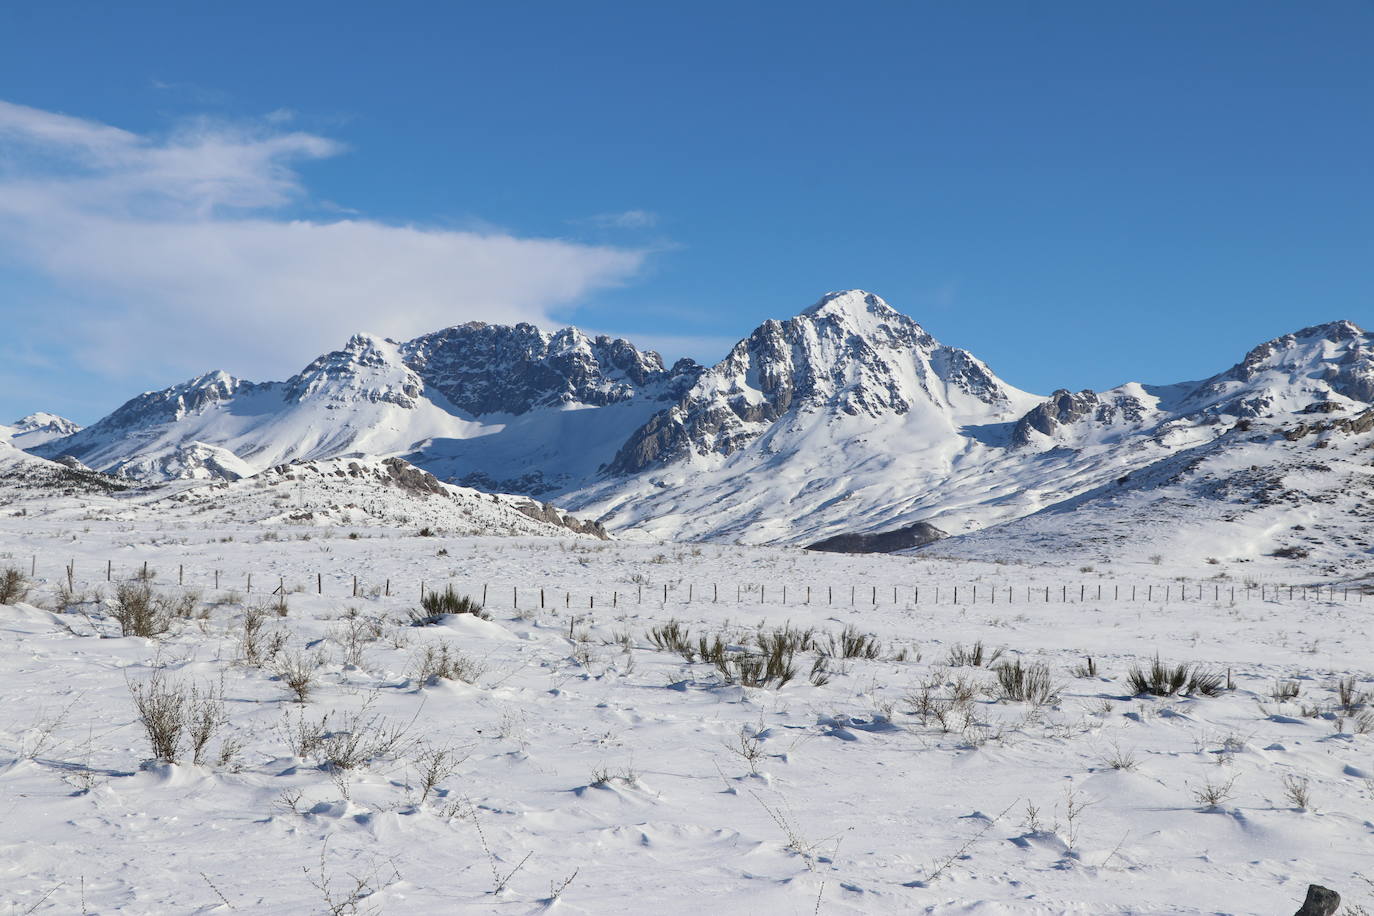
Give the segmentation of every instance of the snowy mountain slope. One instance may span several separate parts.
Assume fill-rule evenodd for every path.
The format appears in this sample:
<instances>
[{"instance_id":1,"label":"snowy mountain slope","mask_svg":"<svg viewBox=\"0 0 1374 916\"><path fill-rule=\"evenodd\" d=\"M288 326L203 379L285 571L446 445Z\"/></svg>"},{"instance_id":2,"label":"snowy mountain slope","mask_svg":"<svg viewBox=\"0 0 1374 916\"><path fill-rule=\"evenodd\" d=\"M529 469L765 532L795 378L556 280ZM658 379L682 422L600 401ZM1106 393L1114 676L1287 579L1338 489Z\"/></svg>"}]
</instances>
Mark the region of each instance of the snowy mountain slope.
<instances>
[{"instance_id":1,"label":"snowy mountain slope","mask_svg":"<svg viewBox=\"0 0 1374 916\"><path fill-rule=\"evenodd\" d=\"M47 511L56 503L64 502L69 509L78 504L71 499L102 498L129 489L129 483L92 471L76 462L56 462L37 457L15 447L6 441L0 439L0 511L9 514L27 515Z\"/></svg>"},{"instance_id":2,"label":"snowy mountain slope","mask_svg":"<svg viewBox=\"0 0 1374 916\"><path fill-rule=\"evenodd\" d=\"M174 518L269 525L427 528L447 534L543 537L578 536L606 539L606 531L594 522L585 522L550 505L526 497L486 493L447 484L397 458L381 459L337 459L304 462L269 468L248 479L192 484L173 483L163 486L160 498L147 505Z\"/></svg>"},{"instance_id":3,"label":"snowy mountain slope","mask_svg":"<svg viewBox=\"0 0 1374 916\"><path fill-rule=\"evenodd\" d=\"M523 496L487 493L447 484L400 459L330 459L277 466L240 479L182 479L141 485L86 469L73 460L49 461L0 442L0 510L9 515L143 523L153 518L174 526L326 527L417 529L464 536L583 537L605 540L609 536L599 524L579 518L552 505Z\"/></svg>"},{"instance_id":4,"label":"snowy mountain slope","mask_svg":"<svg viewBox=\"0 0 1374 916\"><path fill-rule=\"evenodd\" d=\"M943 556L1078 564L1156 557L1175 566L1253 562L1256 574L1297 566L1352 578L1374 570L1374 535L1369 532L1369 518L1374 515L1374 408L1350 416L1240 420L1211 442L1179 451L1110 482L1023 518L934 544L924 552Z\"/></svg>"}]
</instances>

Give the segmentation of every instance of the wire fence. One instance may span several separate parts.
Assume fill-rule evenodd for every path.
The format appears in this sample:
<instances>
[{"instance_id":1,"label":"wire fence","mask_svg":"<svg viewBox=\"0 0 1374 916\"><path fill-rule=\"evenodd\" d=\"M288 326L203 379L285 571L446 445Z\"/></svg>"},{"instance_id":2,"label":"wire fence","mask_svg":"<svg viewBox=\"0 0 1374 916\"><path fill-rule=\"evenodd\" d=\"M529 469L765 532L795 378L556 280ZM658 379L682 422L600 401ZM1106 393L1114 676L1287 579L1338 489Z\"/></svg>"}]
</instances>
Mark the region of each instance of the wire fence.
<instances>
[{"instance_id":1,"label":"wire fence","mask_svg":"<svg viewBox=\"0 0 1374 916\"><path fill-rule=\"evenodd\" d=\"M686 582L650 584L632 577L628 582L572 587L526 582L476 582L450 577L371 578L337 570L302 574L297 568L290 573L192 568L183 564L158 568L147 563L118 566L113 561L67 560L59 567L30 558L29 578L37 580L40 567L49 573L55 569L70 590L107 583L138 581L226 594L281 596L305 593L344 599L407 598L419 602L432 591L450 589L480 600L484 608L585 608L704 603L784 607L897 607L1062 604L1157 604L1261 602L1365 602L1369 587L1361 585L1234 583L1176 581L1167 583L1123 583L1112 581L1021 585L941 582L825 585L758 582Z\"/></svg>"}]
</instances>

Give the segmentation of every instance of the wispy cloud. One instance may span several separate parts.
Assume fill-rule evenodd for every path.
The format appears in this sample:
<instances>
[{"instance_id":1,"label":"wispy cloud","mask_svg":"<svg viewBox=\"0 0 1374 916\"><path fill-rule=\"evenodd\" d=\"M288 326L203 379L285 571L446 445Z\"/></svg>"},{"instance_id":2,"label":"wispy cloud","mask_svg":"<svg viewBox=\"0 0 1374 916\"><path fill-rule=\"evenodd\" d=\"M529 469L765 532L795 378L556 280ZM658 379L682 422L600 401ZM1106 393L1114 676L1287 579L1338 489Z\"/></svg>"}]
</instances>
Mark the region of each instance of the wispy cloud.
<instances>
[{"instance_id":1,"label":"wispy cloud","mask_svg":"<svg viewBox=\"0 0 1374 916\"><path fill-rule=\"evenodd\" d=\"M658 215L647 210L633 209L620 212L598 214L576 221L584 224L601 228L634 229L651 228L658 224Z\"/></svg>"},{"instance_id":2,"label":"wispy cloud","mask_svg":"<svg viewBox=\"0 0 1374 916\"><path fill-rule=\"evenodd\" d=\"M307 161L342 154L344 145L325 137L287 129L290 118L278 113L251 124L199 119L182 123L165 135L147 136L97 122L0 101L0 246L11 263L45 278L62 296L62 315L8 315L9 325L35 336L63 330L51 343L88 365L112 373L155 368L188 374L219 366L254 377L281 375L363 329L401 337L468 320L549 322L550 310L633 276L647 255L641 250L521 237L497 230L454 230L350 218L327 221L291 218L292 208L309 197L298 167Z\"/></svg>"}]
</instances>

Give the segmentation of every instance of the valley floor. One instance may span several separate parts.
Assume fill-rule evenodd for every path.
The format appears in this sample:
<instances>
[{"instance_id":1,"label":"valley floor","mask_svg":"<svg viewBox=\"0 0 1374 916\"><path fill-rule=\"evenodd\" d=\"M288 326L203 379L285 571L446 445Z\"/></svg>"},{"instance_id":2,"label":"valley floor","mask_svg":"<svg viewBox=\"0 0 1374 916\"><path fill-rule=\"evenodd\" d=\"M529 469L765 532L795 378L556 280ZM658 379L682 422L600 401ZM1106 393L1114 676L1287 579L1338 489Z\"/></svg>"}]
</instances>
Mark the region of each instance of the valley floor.
<instances>
[{"instance_id":1,"label":"valley floor","mask_svg":"<svg viewBox=\"0 0 1374 916\"><path fill-rule=\"evenodd\" d=\"M204 526L65 517L0 518L0 567L35 573L26 599L0 607L0 913L665 913L1292 914L1312 882L1339 889L1354 914L1373 910L1374 724L1359 694L1374 692L1374 602L1353 591L1278 590L1246 568L1136 565L1077 569L755 548L543 539L416 537L413 532ZM735 660L780 625L813 632L785 686L746 687L711 663L660 647L671 619ZM133 700L193 688L207 736L201 765L183 736L174 763L156 762ZM163 637L121 636L110 598L148 563L153 594L198 596ZM1154 660L1196 664L1233 682L1217 696L1132 697L1126 674ZM997 698L995 671L964 658L976 645L1049 670L1055 697L1039 704ZM412 627L421 587L486 597L487 620L463 614ZM443 660L454 677L425 679Z\"/></svg>"}]
</instances>

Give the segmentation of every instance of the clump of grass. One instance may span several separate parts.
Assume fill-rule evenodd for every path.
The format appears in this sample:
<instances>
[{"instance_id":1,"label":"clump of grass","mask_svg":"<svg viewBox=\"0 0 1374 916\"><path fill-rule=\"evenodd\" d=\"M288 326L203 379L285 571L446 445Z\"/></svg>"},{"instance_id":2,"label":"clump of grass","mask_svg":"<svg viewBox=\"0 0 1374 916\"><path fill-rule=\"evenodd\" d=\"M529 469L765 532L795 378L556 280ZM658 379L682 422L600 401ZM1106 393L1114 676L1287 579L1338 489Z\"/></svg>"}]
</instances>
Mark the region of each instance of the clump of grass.
<instances>
[{"instance_id":1,"label":"clump of grass","mask_svg":"<svg viewBox=\"0 0 1374 916\"><path fill-rule=\"evenodd\" d=\"M1180 693L1187 695L1215 696L1221 694L1225 681L1223 675L1212 672L1184 663L1173 666L1165 665L1157 656L1147 670L1133 665L1127 676L1127 684L1134 695L1173 696Z\"/></svg>"},{"instance_id":2,"label":"clump of grass","mask_svg":"<svg viewBox=\"0 0 1374 916\"><path fill-rule=\"evenodd\" d=\"M789 623L772 629L760 627L755 637L755 643L765 655L785 655L789 658L799 652L807 651L815 646L814 631L810 629L804 630L795 629Z\"/></svg>"},{"instance_id":3,"label":"clump of grass","mask_svg":"<svg viewBox=\"0 0 1374 916\"><path fill-rule=\"evenodd\" d=\"M1298 681L1294 679L1277 679L1271 691L1271 695L1274 700L1278 702L1283 702L1295 699L1300 695L1300 685Z\"/></svg>"},{"instance_id":4,"label":"clump of grass","mask_svg":"<svg viewBox=\"0 0 1374 916\"><path fill-rule=\"evenodd\" d=\"M1098 669L1094 659L1090 656L1086 656L1084 664L1076 666L1071 670L1071 674L1077 678L1092 678L1098 676Z\"/></svg>"},{"instance_id":5,"label":"clump of grass","mask_svg":"<svg viewBox=\"0 0 1374 916\"><path fill-rule=\"evenodd\" d=\"M947 664L951 667L992 667L1006 651L1002 648L988 651L980 640L971 647L966 647L961 644L957 644L949 649Z\"/></svg>"},{"instance_id":6,"label":"clump of grass","mask_svg":"<svg viewBox=\"0 0 1374 916\"><path fill-rule=\"evenodd\" d=\"M1339 679L1336 684L1339 706L1347 715L1354 714L1357 709L1368 703L1369 697L1367 693L1358 690L1355 676L1351 675Z\"/></svg>"},{"instance_id":7,"label":"clump of grass","mask_svg":"<svg viewBox=\"0 0 1374 916\"><path fill-rule=\"evenodd\" d=\"M1130 772L1136 770L1138 766L1138 760L1134 751L1130 749L1123 749L1117 744L1113 744L1109 752L1103 756L1102 761L1105 765L1113 769Z\"/></svg>"},{"instance_id":8,"label":"clump of grass","mask_svg":"<svg viewBox=\"0 0 1374 916\"><path fill-rule=\"evenodd\" d=\"M421 686L432 686L443 680L450 680L473 684L485 671L485 665L463 654L447 643L425 645L415 653L412 669L415 682Z\"/></svg>"},{"instance_id":9,"label":"clump of grass","mask_svg":"<svg viewBox=\"0 0 1374 916\"><path fill-rule=\"evenodd\" d=\"M24 600L27 596L29 589L27 580L22 571L15 567L8 567L0 571L0 605L9 605L16 604Z\"/></svg>"},{"instance_id":10,"label":"clump of grass","mask_svg":"<svg viewBox=\"0 0 1374 916\"><path fill-rule=\"evenodd\" d=\"M852 625L847 625L837 638L832 632L829 637L828 645L820 649L824 654L843 659L852 659L856 658L871 660L879 658L882 653L882 646L876 637L862 632Z\"/></svg>"},{"instance_id":11,"label":"clump of grass","mask_svg":"<svg viewBox=\"0 0 1374 916\"><path fill-rule=\"evenodd\" d=\"M691 642L691 635L689 629L676 619L671 619L665 623L651 628L646 632L649 642L661 651L678 653L686 662L691 663L696 660L697 651Z\"/></svg>"},{"instance_id":12,"label":"clump of grass","mask_svg":"<svg viewBox=\"0 0 1374 916\"><path fill-rule=\"evenodd\" d=\"M411 626L430 626L439 623L444 615L470 614L486 619L490 619L479 602L465 595L458 594L450 584L442 591L431 591L426 593L421 600L423 613L413 609L410 613Z\"/></svg>"},{"instance_id":13,"label":"clump of grass","mask_svg":"<svg viewBox=\"0 0 1374 916\"><path fill-rule=\"evenodd\" d=\"M752 687L782 687L797 676L795 655L811 646L812 631L799 631L787 625L772 630L761 628L754 639L760 652L729 646L719 633L709 640L704 636L699 637L697 647L702 660L714 665L726 683Z\"/></svg>"},{"instance_id":14,"label":"clump of grass","mask_svg":"<svg viewBox=\"0 0 1374 916\"><path fill-rule=\"evenodd\" d=\"M1028 702L1038 706L1051 704L1058 699L1059 687L1054 683L1049 667L1043 663L1023 664L1020 659L1009 662L1003 662L993 669L996 675L996 689L998 699L1019 702Z\"/></svg>"},{"instance_id":15,"label":"clump of grass","mask_svg":"<svg viewBox=\"0 0 1374 916\"><path fill-rule=\"evenodd\" d=\"M1205 808L1214 809L1234 796L1234 785L1237 778L1233 776L1229 780L1214 782L1208 779L1200 786L1190 788L1196 802Z\"/></svg>"}]
</instances>

